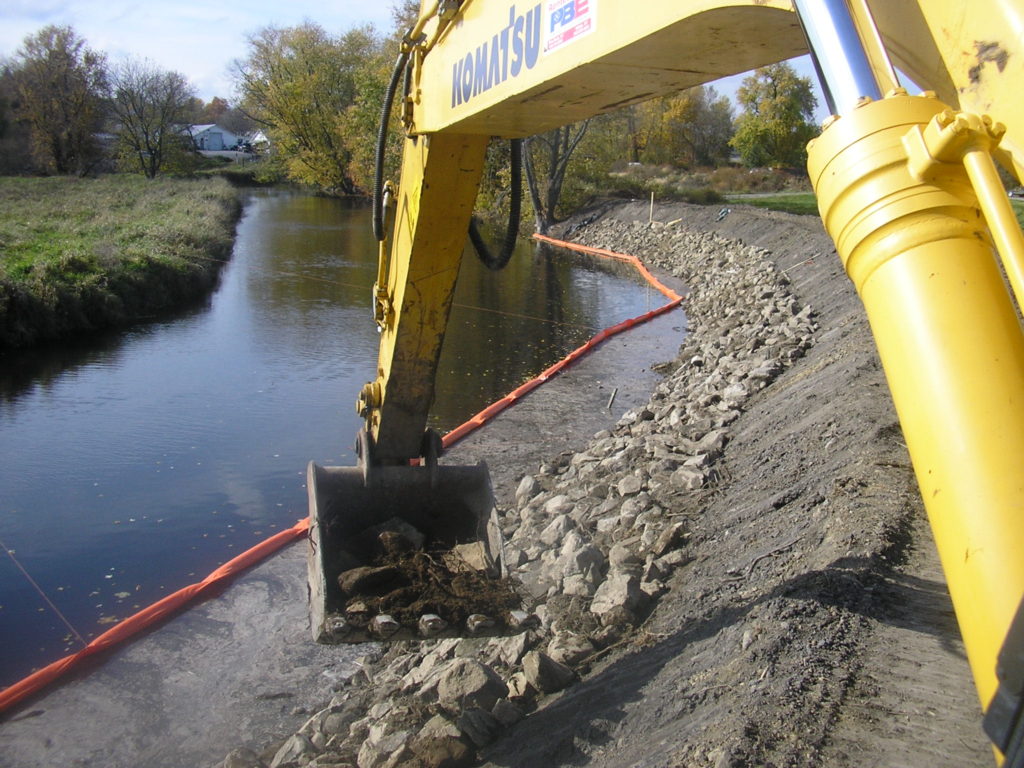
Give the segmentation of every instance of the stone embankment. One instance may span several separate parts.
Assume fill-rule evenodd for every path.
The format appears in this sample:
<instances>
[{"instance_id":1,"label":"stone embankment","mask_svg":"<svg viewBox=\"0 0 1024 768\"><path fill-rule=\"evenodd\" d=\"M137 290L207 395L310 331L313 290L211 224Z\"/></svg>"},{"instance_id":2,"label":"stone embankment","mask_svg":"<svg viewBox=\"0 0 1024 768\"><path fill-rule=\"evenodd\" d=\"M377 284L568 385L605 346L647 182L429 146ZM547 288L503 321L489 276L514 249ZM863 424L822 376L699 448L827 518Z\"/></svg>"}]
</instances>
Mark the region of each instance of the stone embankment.
<instances>
[{"instance_id":1,"label":"stone embankment","mask_svg":"<svg viewBox=\"0 0 1024 768\"><path fill-rule=\"evenodd\" d=\"M677 570L693 559L688 522L706 494L724 482L719 460L746 402L804 354L813 341L816 325L811 307L802 305L787 288L788 281L760 249L674 224L625 223L606 218L582 230L577 239L586 244L639 255L645 262L675 272L691 289L685 305L689 332L677 358L661 366L664 377L646 406L625 413L614 429L597 433L585 451L547 462L519 482L514 508L503 511L507 561L541 623L539 628L507 638L457 639L394 645L378 658L366 657L363 670L297 733L262 755L240 747L222 761L225 768L248 766L358 766L362 768L472 765L501 735L587 673L609 652L633 641Z\"/></svg>"}]
</instances>

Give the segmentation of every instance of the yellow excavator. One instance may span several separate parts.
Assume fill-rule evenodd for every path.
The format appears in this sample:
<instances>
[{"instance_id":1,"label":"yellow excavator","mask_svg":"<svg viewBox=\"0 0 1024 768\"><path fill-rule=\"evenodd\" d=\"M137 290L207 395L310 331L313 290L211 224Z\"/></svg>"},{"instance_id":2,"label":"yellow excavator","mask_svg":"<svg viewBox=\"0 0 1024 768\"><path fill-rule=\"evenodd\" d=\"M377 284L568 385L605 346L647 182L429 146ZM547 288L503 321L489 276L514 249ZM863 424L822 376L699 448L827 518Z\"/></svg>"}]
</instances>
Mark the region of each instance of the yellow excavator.
<instances>
[{"instance_id":1,"label":"yellow excavator","mask_svg":"<svg viewBox=\"0 0 1024 768\"><path fill-rule=\"evenodd\" d=\"M1024 297L1024 243L996 165L1021 182L1024 175L1024 14L1023 0L577 0L423 0L419 20L406 36L395 68L382 124L386 125L393 98L406 133L398 190L378 179L373 217L382 252L372 303L381 335L377 377L363 388L357 406L366 423L357 440L358 467L309 467L311 534L310 582L314 634L322 641L430 634L435 615L412 627L374 617L359 621L339 612L336 574L345 571L370 579L380 575L361 560L370 532L403 540L401 523L448 544L480 540L486 564L500 574L500 548L486 468L439 465L440 440L425 429L441 346L488 144L492 137L518 139L629 105L810 52L832 115L809 148L809 170L823 220L864 303L925 503L991 737L1006 765L1024 766L1024 614L1024 339L1018 310Z\"/></svg>"}]
</instances>

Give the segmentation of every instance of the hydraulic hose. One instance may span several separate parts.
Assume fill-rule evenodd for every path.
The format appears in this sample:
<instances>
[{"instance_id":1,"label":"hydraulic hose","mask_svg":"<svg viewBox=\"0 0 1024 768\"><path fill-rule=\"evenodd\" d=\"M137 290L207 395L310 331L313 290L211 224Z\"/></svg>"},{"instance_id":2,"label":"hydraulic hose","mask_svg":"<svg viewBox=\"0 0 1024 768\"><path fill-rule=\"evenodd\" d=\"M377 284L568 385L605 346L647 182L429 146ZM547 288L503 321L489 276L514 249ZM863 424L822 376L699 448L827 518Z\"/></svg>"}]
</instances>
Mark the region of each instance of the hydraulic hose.
<instances>
[{"instance_id":1,"label":"hydraulic hose","mask_svg":"<svg viewBox=\"0 0 1024 768\"><path fill-rule=\"evenodd\" d=\"M488 268L495 271L503 269L508 263L514 250L518 232L520 218L522 195L521 173L522 163L522 139L511 139L510 144L511 180L511 190L508 222L500 251L497 255L492 253L483 238L473 218L470 222L469 235L480 261Z\"/></svg>"},{"instance_id":2,"label":"hydraulic hose","mask_svg":"<svg viewBox=\"0 0 1024 768\"><path fill-rule=\"evenodd\" d=\"M403 45L403 49L397 58L385 96L383 103L377 139L375 158L375 171L372 202L373 208L373 232L376 239L381 242L385 239L383 201L384 175L384 159L391 113L394 97L407 67L410 49Z\"/></svg>"}]
</instances>

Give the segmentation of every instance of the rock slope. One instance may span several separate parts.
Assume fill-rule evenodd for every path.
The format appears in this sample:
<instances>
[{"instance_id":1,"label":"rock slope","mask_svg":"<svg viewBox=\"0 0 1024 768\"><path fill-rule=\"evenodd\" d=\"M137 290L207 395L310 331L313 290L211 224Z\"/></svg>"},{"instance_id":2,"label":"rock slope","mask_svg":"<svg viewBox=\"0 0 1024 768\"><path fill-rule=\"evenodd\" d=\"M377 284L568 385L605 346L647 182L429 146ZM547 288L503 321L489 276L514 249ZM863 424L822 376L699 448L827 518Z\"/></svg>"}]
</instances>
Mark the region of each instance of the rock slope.
<instances>
[{"instance_id":1,"label":"rock slope","mask_svg":"<svg viewBox=\"0 0 1024 768\"><path fill-rule=\"evenodd\" d=\"M686 305L690 333L645 406L631 409L580 452L556 455L523 477L502 513L508 558L541 625L519 636L395 644L366 658L359 673L297 733L259 753L236 749L221 764L227 766L528 766L778 766L902 764L911 766L988 765L991 758L978 728L979 715L898 429L861 310L817 222L748 210L722 212L682 205L665 207L650 221L645 206L624 204L599 211L572 235L583 243L634 254L683 278L691 290Z\"/></svg>"}]
</instances>

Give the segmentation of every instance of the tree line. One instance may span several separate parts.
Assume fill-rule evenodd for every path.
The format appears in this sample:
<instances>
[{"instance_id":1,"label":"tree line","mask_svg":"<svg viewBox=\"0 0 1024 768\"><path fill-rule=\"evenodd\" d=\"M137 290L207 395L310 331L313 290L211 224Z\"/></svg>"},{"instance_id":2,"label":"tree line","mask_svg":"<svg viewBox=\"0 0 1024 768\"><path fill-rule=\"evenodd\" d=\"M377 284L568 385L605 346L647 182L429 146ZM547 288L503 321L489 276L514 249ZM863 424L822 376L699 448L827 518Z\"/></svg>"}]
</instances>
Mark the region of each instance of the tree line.
<instances>
[{"instance_id":1,"label":"tree line","mask_svg":"<svg viewBox=\"0 0 1024 768\"><path fill-rule=\"evenodd\" d=\"M9 61L0 62L0 173L62 174L83 176L106 170L129 170L152 178L162 171L187 172L195 167L195 157L187 125L216 122L235 131L250 130L256 123L221 97L204 104L183 74L163 69L146 59L128 58L112 65L104 53L93 50L71 27L50 25L25 38L21 47Z\"/></svg>"},{"instance_id":2,"label":"tree line","mask_svg":"<svg viewBox=\"0 0 1024 768\"><path fill-rule=\"evenodd\" d=\"M131 59L112 65L68 27L47 27L30 37L0 72L0 172L32 170L45 173L84 174L94 171L102 157L102 136L114 136L118 165L151 176L188 167L187 139L176 126L214 121L231 130L264 130L274 150L264 162L283 178L341 194L361 194L370 188L381 104L403 32L413 26L419 6L417 0L400 0L393 8L393 31L384 34L367 25L334 35L311 21L293 27L267 27L248 36L246 57L234 64L237 104L218 97L205 105L182 74L163 70L148 61ZM541 230L558 218L567 191L607 186L610 173L637 165L683 168L724 165L736 160L747 166L803 166L805 142L817 132L811 118L816 104L809 82L784 63L759 69L746 78L736 94L742 112L737 116L729 99L706 85L624 109L526 139L523 156L529 206ZM482 193L483 203L499 204L508 196L508 147L495 143L489 154ZM392 175L397 167L401 132L396 109L385 156ZM31 168L13 168L18 145L30 147Z\"/></svg>"}]
</instances>

